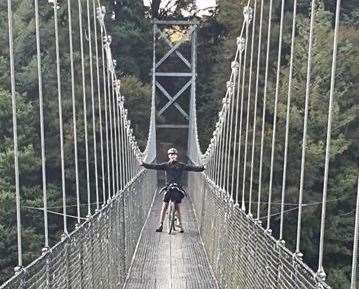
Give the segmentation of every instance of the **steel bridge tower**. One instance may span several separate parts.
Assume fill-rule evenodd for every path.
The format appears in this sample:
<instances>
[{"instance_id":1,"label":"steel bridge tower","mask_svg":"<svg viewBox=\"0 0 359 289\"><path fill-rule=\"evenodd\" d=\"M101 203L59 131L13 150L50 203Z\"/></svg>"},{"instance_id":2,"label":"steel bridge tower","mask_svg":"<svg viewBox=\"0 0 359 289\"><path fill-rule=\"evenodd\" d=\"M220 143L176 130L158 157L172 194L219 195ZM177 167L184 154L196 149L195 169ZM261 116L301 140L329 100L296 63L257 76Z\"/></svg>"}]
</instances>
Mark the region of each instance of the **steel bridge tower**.
<instances>
[{"instance_id":1,"label":"steel bridge tower","mask_svg":"<svg viewBox=\"0 0 359 289\"><path fill-rule=\"evenodd\" d=\"M158 152L163 154L167 147L174 145L179 148L182 155L186 155L188 128L189 130L191 114L189 107L190 102L195 101L196 87L196 69L197 21L180 21L170 20L164 21L155 19L153 22L153 57L152 80L152 95L156 101L156 127L158 138Z\"/></svg>"}]
</instances>

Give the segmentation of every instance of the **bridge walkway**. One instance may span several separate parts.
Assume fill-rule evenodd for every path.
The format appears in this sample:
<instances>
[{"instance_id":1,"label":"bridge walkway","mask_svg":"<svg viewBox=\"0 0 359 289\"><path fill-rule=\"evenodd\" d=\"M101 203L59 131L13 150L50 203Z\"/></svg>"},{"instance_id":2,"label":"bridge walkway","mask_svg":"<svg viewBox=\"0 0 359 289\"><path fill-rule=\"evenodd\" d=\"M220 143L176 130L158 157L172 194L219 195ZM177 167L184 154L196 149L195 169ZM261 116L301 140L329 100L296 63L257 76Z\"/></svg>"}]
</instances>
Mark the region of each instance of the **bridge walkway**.
<instances>
[{"instance_id":1,"label":"bridge walkway","mask_svg":"<svg viewBox=\"0 0 359 289\"><path fill-rule=\"evenodd\" d=\"M182 203L183 226L184 224L185 234L176 232L171 235L167 234L167 221L164 225L164 231L156 234L155 229L157 225L162 203L161 196L156 195L149 217L144 227L124 288L129 289L145 288L152 289L218 289L207 259L198 230L193 210L189 200L186 197Z\"/></svg>"}]
</instances>

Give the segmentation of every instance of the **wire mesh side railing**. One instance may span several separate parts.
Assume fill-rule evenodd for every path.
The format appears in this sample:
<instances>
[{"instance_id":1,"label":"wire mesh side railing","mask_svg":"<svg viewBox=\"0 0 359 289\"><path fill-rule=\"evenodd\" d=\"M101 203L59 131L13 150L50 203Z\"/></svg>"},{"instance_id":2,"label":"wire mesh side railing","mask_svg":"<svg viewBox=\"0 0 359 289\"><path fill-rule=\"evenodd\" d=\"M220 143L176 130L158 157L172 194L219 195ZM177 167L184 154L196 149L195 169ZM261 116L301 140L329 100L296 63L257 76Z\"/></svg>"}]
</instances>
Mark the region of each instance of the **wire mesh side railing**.
<instances>
[{"instance_id":1,"label":"wire mesh side railing","mask_svg":"<svg viewBox=\"0 0 359 289\"><path fill-rule=\"evenodd\" d=\"M12 278L0 287L2 289L15 289L25 288L30 289L53 288L120 288L124 283L141 230L152 202L153 196L157 188L157 179L155 173L148 171L142 171L124 189L107 204L52 248L45 252L42 256L20 271Z\"/></svg>"},{"instance_id":2,"label":"wire mesh side railing","mask_svg":"<svg viewBox=\"0 0 359 289\"><path fill-rule=\"evenodd\" d=\"M356 121L349 126L342 126L343 112L347 110L346 100L354 101L347 91L354 88L344 79L354 79L345 67L353 65L345 60L355 51L348 47L354 44L353 38L345 36L338 37L339 31L351 29L346 20L344 4L339 0L331 2L330 9L323 1L312 0L305 5L296 1L272 0L248 0L238 9L243 15L243 25L238 31L230 74L215 128L206 152L202 155L198 141L196 107L195 101L191 101L191 122L189 134L189 157L195 163L204 163L206 167L205 175L208 179L204 181L192 176L189 180L194 202L200 222L206 213L207 202L215 202L207 212L218 213L211 225L202 232L206 247L218 278L223 280L222 285L235 289L234 277L238 288L252 288L251 286L276 288L278 282L284 288L326 288L331 283L344 282L344 287L349 287L349 268L352 260L352 289L357 287L357 267L358 213L355 218L356 226L352 226L354 217L337 213L343 209L339 203L343 199L353 204L344 206L351 216L359 207L354 208L358 171L355 150L344 148L343 152L338 152L338 142L343 137L348 143L355 144L357 140L345 132L356 126ZM227 249L233 251L229 259L236 265L237 258L244 258L243 264L248 263L248 267L236 268L238 278L230 274L231 270L222 259ZM236 245L242 239L250 241L252 235L259 243L242 257L238 257L238 249L245 250L245 245ZM226 247L226 238L221 238L218 234L233 234L227 226L242 228L236 232L238 240ZM252 267L250 261L255 250L269 258L255 259L264 267ZM254 278L264 270L270 270L262 286ZM345 237L332 237L337 228L335 224L342 224ZM226 224L232 220L229 216L236 216L236 223ZM354 254L347 253L347 248L354 247ZM211 193L196 195L199 190ZM335 258L340 259L340 264L333 264ZM347 180L344 187L341 183L343 178ZM302 260L311 265L309 269ZM345 176L339 171L345 171Z\"/></svg>"},{"instance_id":3,"label":"wire mesh side railing","mask_svg":"<svg viewBox=\"0 0 359 289\"><path fill-rule=\"evenodd\" d=\"M139 164L143 158L150 162L156 157L154 103L151 107L150 129L146 148L141 152L135 137L121 91L121 84L116 75L116 64L111 51L111 37L107 29L106 8L97 0L60 1L54 0L43 3L37 0L28 3L28 19L35 31L28 36L36 45L36 50L30 52L38 71L33 78L33 90L19 84L19 73L23 68L19 62L19 45L26 45L21 38L18 42L18 27L25 24L20 21L12 21L22 17L24 11L17 2L8 0L6 4L8 25L2 27L7 34L11 85L6 88L12 100L12 124L13 143L14 167L14 181L10 175L9 187L14 187L16 198L16 233L17 245L10 251L18 256L14 277L3 288L41 288L51 286L58 288L69 286L76 288L82 286L92 288L115 286L122 281L114 276L123 278L133 253L144 218L151 202L151 193L155 191L156 179L154 175L143 172ZM43 236L38 236L37 246L43 247L43 255L27 267L31 259L26 255L30 249L23 240L25 230L36 226L22 224L21 211L28 200L26 190L34 190L39 202L37 207L25 206L29 209L43 211L44 243L38 244ZM29 141L19 134L17 119L21 113L18 106L20 95L29 95L23 102L29 102L39 114L39 118L30 123L34 134ZM32 149L40 164L31 183L24 182L21 168L25 142ZM48 206L51 193L56 195L56 206L60 211L51 211ZM62 217L55 222L47 217L53 213ZM50 248L59 238L60 233L63 237L61 242ZM4 267L16 266L10 260ZM49 33L42 33L46 23ZM35 135L40 127L38 140ZM30 253L36 255L34 248ZM107 253L108 259L103 259Z\"/></svg>"},{"instance_id":4,"label":"wire mesh side railing","mask_svg":"<svg viewBox=\"0 0 359 289\"><path fill-rule=\"evenodd\" d=\"M189 180L189 189L204 246L210 263L221 288L241 288L245 289L281 288L296 289L313 288L330 288L327 284L318 281L315 272L286 248L284 243L277 240L266 232L260 222L249 216L230 198L228 194L205 175L198 176L190 173Z\"/></svg>"}]
</instances>

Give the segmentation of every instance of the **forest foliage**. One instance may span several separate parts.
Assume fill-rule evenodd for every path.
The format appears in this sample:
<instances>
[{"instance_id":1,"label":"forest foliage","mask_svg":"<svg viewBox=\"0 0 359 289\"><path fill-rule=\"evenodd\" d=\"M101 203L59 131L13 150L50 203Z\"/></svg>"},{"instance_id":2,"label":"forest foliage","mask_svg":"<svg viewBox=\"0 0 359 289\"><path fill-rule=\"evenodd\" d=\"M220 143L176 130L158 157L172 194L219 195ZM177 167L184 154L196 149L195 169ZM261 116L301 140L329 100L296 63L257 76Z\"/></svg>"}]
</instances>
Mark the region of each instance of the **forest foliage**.
<instances>
[{"instance_id":1,"label":"forest foliage","mask_svg":"<svg viewBox=\"0 0 359 289\"><path fill-rule=\"evenodd\" d=\"M359 141L359 12L359 2L355 0L342 1L336 76L332 145L330 165L325 254L324 262L329 284L336 289L348 288L351 267L355 195L358 175ZM43 221L42 212L30 208L42 208L40 135L38 103L34 8L32 1L19 1L14 1L15 53L20 172L22 204L24 260L27 264L40 254L43 243ZM152 19L179 19L194 12L191 0L176 0L173 7L160 8L161 0L153 0L150 7L144 6L143 2L131 0L114 1L106 0L108 27L113 40L112 47L114 57L117 61L117 74L122 80L122 90L140 146L144 148L148 131L151 97L152 39ZM243 22L242 9L247 1L241 0L219 0L217 8L211 11L210 15L199 18L198 42L197 103L200 144L204 152L211 137L230 73L230 64L234 57L236 42ZM314 35L314 47L312 81L309 108L308 142L306 160L304 203L320 202L322 194L326 130L328 109L335 6L336 1L317 0ZM16 260L16 244L13 152L6 3L1 0L0 5L0 277L0 283L12 275ZM61 207L61 180L58 142L59 138L53 17L51 7L44 1L40 1L40 9L43 81L45 94L46 146L49 206L55 210ZM286 203L297 203L298 197L301 147L298 145L302 139L309 24L308 15L310 0L299 1L295 48L292 104L290 113L289 172L287 176ZM64 2L59 9L61 49L64 103L66 183L69 194L68 205L74 204L75 193L71 117L70 78L70 60L68 50L67 7ZM274 172L274 201L279 201L281 187L290 48L290 35L293 0L287 0L285 8L285 23L280 77L276 157ZM312 205L304 207L303 216L302 248L305 260L315 269L317 262L321 205ZM272 130L275 81L279 27L280 1L274 1L273 20L271 39L271 60L269 64L268 99L265 142L269 146ZM285 239L290 248L294 250L297 210L285 214ZM61 217L50 214L50 233L52 246L59 239L62 227ZM79 153L80 167L84 167L84 126L79 120ZM265 152L264 181L264 192L268 186L269 178L270 150ZM85 202L85 170L80 172L81 201ZM80 56L75 53L75 71L80 71ZM260 84L264 82L264 57L260 69ZM273 223L274 236L278 233L278 220L275 216ZM254 49L256 55L259 48L265 56L265 44ZM266 39L267 23L264 22L262 39ZM77 85L76 93L81 95L81 86ZM268 15L267 3L263 15ZM77 38L74 44L78 49L79 43ZM81 108L81 101L79 97L77 105ZM111 19L112 10L116 18ZM262 120L258 117L258 128ZM258 140L255 151L259 151ZM260 100L258 110L263 106Z\"/></svg>"}]
</instances>

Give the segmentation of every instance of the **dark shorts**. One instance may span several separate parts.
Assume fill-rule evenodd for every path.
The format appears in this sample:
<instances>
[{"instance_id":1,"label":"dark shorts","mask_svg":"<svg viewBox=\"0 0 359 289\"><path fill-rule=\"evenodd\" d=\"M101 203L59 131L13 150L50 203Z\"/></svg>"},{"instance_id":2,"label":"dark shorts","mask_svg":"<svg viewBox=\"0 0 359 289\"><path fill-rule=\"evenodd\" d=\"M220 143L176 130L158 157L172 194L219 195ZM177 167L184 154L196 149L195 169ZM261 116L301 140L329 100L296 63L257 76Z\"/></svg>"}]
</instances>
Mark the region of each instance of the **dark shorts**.
<instances>
[{"instance_id":1,"label":"dark shorts","mask_svg":"<svg viewBox=\"0 0 359 289\"><path fill-rule=\"evenodd\" d=\"M185 195L184 194L182 191L174 189L175 190L168 190L165 194L163 200L164 202L168 203L169 201L173 201L175 203L181 203L181 202Z\"/></svg>"}]
</instances>

